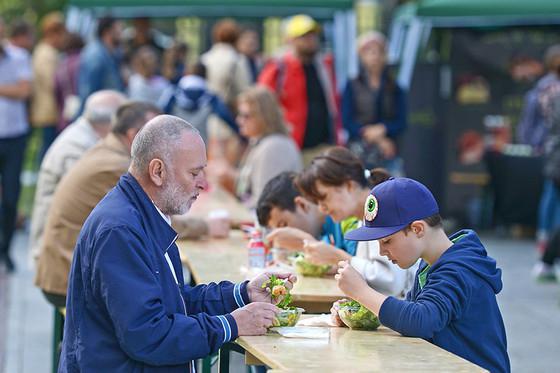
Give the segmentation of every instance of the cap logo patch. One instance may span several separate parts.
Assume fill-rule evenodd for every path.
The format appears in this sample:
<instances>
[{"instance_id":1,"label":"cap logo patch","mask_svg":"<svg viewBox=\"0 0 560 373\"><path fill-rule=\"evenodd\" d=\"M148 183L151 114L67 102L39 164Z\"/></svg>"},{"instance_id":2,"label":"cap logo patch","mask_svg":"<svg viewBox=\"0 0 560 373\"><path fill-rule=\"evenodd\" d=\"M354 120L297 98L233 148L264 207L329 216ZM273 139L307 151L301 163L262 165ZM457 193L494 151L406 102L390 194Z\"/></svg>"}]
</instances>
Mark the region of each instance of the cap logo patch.
<instances>
[{"instance_id":1,"label":"cap logo patch","mask_svg":"<svg viewBox=\"0 0 560 373\"><path fill-rule=\"evenodd\" d=\"M365 220L370 222L374 220L377 215L378 209L378 202L374 195L369 195L365 203L364 212L364 216Z\"/></svg>"}]
</instances>

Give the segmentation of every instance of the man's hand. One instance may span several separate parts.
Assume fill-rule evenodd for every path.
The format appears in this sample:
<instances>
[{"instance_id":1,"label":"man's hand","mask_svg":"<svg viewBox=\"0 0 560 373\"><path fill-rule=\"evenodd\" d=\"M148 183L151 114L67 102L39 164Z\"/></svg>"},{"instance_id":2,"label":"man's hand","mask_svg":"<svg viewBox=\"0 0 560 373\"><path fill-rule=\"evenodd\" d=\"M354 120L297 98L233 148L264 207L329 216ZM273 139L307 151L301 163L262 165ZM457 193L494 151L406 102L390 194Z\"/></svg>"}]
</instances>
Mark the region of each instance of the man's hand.
<instances>
[{"instance_id":1,"label":"man's hand","mask_svg":"<svg viewBox=\"0 0 560 373\"><path fill-rule=\"evenodd\" d=\"M266 333L268 327L272 326L274 318L279 311L277 307L269 303L261 302L254 302L235 310L231 314L236 322L239 336L262 335Z\"/></svg>"},{"instance_id":2,"label":"man's hand","mask_svg":"<svg viewBox=\"0 0 560 373\"><path fill-rule=\"evenodd\" d=\"M342 261L337 265L339 265L338 272L335 276L336 281L337 279L338 286L345 294L353 299L358 300L365 290L369 290L369 286L359 272L358 272L346 261Z\"/></svg>"},{"instance_id":3,"label":"man's hand","mask_svg":"<svg viewBox=\"0 0 560 373\"><path fill-rule=\"evenodd\" d=\"M208 228L208 235L213 238L223 238L228 237L231 226L231 222L229 218L225 217L209 217L206 221Z\"/></svg>"},{"instance_id":4,"label":"man's hand","mask_svg":"<svg viewBox=\"0 0 560 373\"><path fill-rule=\"evenodd\" d=\"M331 320L335 325L340 327L345 325L341 319L338 314L338 312L340 308L340 304L349 301L348 299L342 299L334 302L330 310L331 314Z\"/></svg>"},{"instance_id":5,"label":"man's hand","mask_svg":"<svg viewBox=\"0 0 560 373\"><path fill-rule=\"evenodd\" d=\"M351 256L344 251L326 243L322 241L311 241L305 240L304 242L303 249L305 253L305 258L314 264L326 264L337 265L339 261L346 260L350 260Z\"/></svg>"},{"instance_id":6,"label":"man's hand","mask_svg":"<svg viewBox=\"0 0 560 373\"><path fill-rule=\"evenodd\" d=\"M272 247L277 247L295 251L301 251L303 248L304 240L315 241L315 239L308 233L301 230L297 228L289 227L282 227L274 230L269 234L267 235L266 239L272 243Z\"/></svg>"},{"instance_id":7,"label":"man's hand","mask_svg":"<svg viewBox=\"0 0 560 373\"><path fill-rule=\"evenodd\" d=\"M285 279L285 288L289 291L293 288L293 284L297 281L297 277L295 275L288 273L266 273L266 272L257 276L250 281L247 285L247 291L251 302L260 302L273 303L270 291L267 287L263 288L262 285L270 280L270 276L274 274L278 278ZM274 300L274 304L277 304L282 301L283 297L284 296L280 296Z\"/></svg>"},{"instance_id":8,"label":"man's hand","mask_svg":"<svg viewBox=\"0 0 560 373\"><path fill-rule=\"evenodd\" d=\"M385 159L393 159L396 155L396 146L394 141L389 138L385 137L378 143L380 149L382 154Z\"/></svg>"}]
</instances>

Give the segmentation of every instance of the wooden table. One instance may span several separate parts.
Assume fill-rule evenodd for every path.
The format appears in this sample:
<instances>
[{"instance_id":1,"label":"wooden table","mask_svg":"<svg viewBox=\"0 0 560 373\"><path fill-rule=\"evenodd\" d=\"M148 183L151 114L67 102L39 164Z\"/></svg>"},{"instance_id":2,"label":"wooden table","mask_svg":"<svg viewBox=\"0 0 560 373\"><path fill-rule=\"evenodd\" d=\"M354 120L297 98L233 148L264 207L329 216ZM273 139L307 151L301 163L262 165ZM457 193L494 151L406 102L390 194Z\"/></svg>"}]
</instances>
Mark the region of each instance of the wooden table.
<instances>
[{"instance_id":1,"label":"wooden table","mask_svg":"<svg viewBox=\"0 0 560 373\"><path fill-rule=\"evenodd\" d=\"M239 337L235 343L246 351L246 363L258 365L259 362L279 372L408 372L416 371L431 372L481 372L485 370L457 356L421 339L403 337L397 333L382 326L376 331L354 331L347 328L329 328L329 339L307 339L285 338L277 334L269 334L262 336L251 336Z\"/></svg>"},{"instance_id":2,"label":"wooden table","mask_svg":"<svg viewBox=\"0 0 560 373\"><path fill-rule=\"evenodd\" d=\"M218 282L222 280L228 280L234 282L239 282L252 277L256 274L248 270L248 263L247 240L243 236L242 231L234 230L227 239L212 239L196 241L181 240L177 242L183 263L187 265L196 283ZM304 308L308 312L315 313L328 312L333 302L345 296L338 287L333 277L325 278L317 278L298 276L298 280L292 291L294 305Z\"/></svg>"}]
</instances>

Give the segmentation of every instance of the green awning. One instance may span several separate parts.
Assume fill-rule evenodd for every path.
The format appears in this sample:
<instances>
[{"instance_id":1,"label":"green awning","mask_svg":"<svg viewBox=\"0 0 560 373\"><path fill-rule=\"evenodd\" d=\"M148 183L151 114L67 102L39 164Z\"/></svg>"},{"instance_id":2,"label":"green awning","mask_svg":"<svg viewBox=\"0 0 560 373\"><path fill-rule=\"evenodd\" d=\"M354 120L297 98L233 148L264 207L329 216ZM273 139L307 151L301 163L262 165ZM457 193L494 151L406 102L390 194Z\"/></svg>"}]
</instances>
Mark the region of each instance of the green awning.
<instances>
[{"instance_id":1,"label":"green awning","mask_svg":"<svg viewBox=\"0 0 560 373\"><path fill-rule=\"evenodd\" d=\"M520 17L543 16L560 16L560 0L421 0L416 13L420 16L433 17L457 17L480 16L509 16Z\"/></svg>"},{"instance_id":2,"label":"green awning","mask_svg":"<svg viewBox=\"0 0 560 373\"><path fill-rule=\"evenodd\" d=\"M354 0L69 0L68 5L74 7L91 10L95 13L110 13L115 16L122 17L147 16L157 17L198 16L219 16L248 17L284 16L302 12L307 13L319 18L330 18L335 11L353 8Z\"/></svg>"},{"instance_id":3,"label":"green awning","mask_svg":"<svg viewBox=\"0 0 560 373\"><path fill-rule=\"evenodd\" d=\"M420 0L416 11L418 16L425 19L429 19L433 27L475 27L521 25L547 25L560 23L560 0Z\"/></svg>"}]
</instances>

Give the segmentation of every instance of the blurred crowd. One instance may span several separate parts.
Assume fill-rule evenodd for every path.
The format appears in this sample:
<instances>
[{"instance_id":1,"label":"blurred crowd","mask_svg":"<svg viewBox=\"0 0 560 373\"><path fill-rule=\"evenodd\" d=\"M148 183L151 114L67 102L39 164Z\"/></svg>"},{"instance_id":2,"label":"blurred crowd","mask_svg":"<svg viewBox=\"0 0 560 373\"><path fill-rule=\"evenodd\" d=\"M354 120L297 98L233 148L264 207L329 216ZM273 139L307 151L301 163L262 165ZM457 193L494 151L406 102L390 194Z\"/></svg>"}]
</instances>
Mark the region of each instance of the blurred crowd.
<instances>
[{"instance_id":1,"label":"blurred crowd","mask_svg":"<svg viewBox=\"0 0 560 373\"><path fill-rule=\"evenodd\" d=\"M206 171L211 185L229 191L253 210L267 182L282 172L297 172L332 145L346 145L368 169L381 166L396 175L402 173L402 162L399 157L398 140L406 128L406 97L386 63L386 39L380 32L369 32L359 37L356 52L360 60L359 74L343 79L347 84L340 93L337 88L333 57L321 48L321 25L303 13L287 19L284 26L285 45L272 57L265 58L260 51L260 35L255 29L244 27L231 18L216 21L211 33L212 46L200 56L192 56L188 45L153 28L149 18L138 18L126 22L110 17L98 18L95 32L88 40L66 30L64 15L54 11L41 18L38 29L18 19L6 25L0 20L0 124L0 173L2 181L2 237L0 255L8 270L15 270L9 251L16 222L22 164L31 129L40 134L41 144L37 157L40 165L31 221L30 247L36 261L52 242L68 242L70 253L82 223L95 204L126 170L130 161L130 145L134 137L148 119L158 114L170 114L182 118L196 127L207 144L209 163ZM206 234L221 234L215 223L179 221L181 234L194 237ZM84 190L69 175L76 174L80 162L83 177L92 183L92 191ZM83 155L92 156L91 147L98 150L95 165ZM56 294L64 287L41 287ZM90 203L83 202L90 191L93 195ZM99 182L99 173L107 177L107 182ZM73 204L71 196L82 200ZM82 211L80 202L89 206Z\"/></svg>"}]
</instances>

